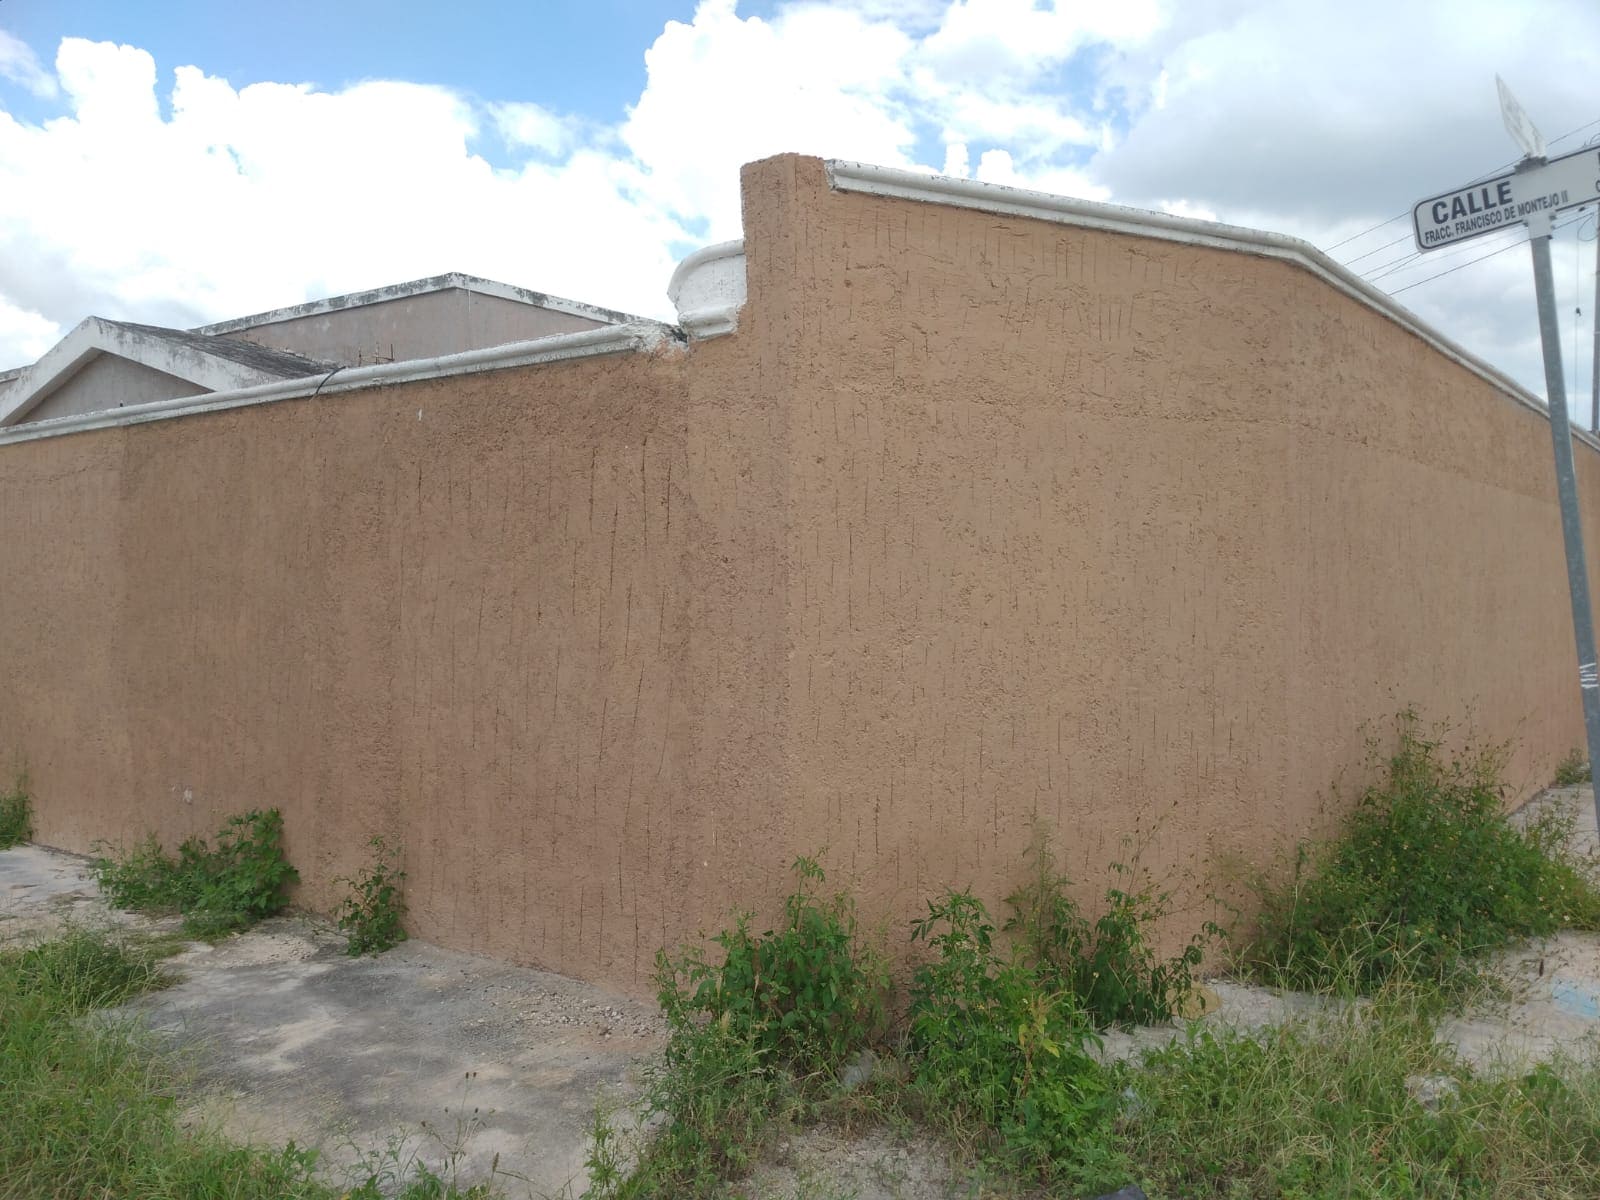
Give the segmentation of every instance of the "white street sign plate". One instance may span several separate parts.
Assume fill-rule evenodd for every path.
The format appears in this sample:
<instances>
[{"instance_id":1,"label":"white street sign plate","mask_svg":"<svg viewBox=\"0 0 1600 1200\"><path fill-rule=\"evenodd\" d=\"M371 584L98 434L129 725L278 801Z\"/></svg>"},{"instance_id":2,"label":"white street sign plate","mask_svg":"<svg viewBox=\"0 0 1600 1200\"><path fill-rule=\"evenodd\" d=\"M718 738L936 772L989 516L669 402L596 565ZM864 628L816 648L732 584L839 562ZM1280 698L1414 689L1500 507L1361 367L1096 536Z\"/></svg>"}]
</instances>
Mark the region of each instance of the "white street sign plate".
<instances>
[{"instance_id":1,"label":"white street sign plate","mask_svg":"<svg viewBox=\"0 0 1600 1200\"><path fill-rule=\"evenodd\" d=\"M1591 147L1540 165L1507 174L1423 200L1413 208L1413 223L1417 249L1426 252L1517 225L1542 214L1548 215L1600 199L1600 148Z\"/></svg>"},{"instance_id":2,"label":"white street sign plate","mask_svg":"<svg viewBox=\"0 0 1600 1200\"><path fill-rule=\"evenodd\" d=\"M1530 117L1501 77L1495 75L1502 116L1505 127L1527 156L1543 158L1546 154L1546 147L1543 137L1534 125Z\"/></svg>"}]
</instances>

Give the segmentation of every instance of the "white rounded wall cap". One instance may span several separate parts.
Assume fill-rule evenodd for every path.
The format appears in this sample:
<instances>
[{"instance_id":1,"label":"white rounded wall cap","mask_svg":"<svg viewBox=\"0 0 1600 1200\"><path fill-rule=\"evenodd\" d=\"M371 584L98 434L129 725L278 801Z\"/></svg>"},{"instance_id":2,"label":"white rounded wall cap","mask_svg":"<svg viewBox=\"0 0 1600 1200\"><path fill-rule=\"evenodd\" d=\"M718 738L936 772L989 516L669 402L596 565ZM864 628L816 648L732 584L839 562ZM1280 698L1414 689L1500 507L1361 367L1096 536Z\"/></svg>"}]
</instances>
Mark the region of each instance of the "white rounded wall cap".
<instances>
[{"instance_id":1,"label":"white rounded wall cap","mask_svg":"<svg viewBox=\"0 0 1600 1200\"><path fill-rule=\"evenodd\" d=\"M680 262L668 285L667 294L677 311L679 324L692 338L705 338L733 332L736 327L738 315L747 298L746 266L742 239L705 247L689 255Z\"/></svg>"}]
</instances>

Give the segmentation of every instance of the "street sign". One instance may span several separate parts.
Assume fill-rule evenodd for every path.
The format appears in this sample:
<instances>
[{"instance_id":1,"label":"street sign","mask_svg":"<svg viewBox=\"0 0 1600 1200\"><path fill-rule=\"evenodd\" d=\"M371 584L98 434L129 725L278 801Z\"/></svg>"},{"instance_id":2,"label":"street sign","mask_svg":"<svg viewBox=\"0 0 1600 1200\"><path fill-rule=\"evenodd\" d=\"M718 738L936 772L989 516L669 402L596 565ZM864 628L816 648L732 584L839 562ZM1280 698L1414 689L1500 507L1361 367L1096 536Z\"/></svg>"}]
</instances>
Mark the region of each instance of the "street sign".
<instances>
[{"instance_id":1,"label":"street sign","mask_svg":"<svg viewBox=\"0 0 1600 1200\"><path fill-rule=\"evenodd\" d=\"M1503 121L1507 130L1528 157L1544 158L1547 152L1545 141L1527 113L1510 90L1502 78L1496 75L1496 81Z\"/></svg>"},{"instance_id":2,"label":"street sign","mask_svg":"<svg viewBox=\"0 0 1600 1200\"><path fill-rule=\"evenodd\" d=\"M1496 77L1506 128L1527 154L1514 172L1420 201L1413 209L1413 223L1418 251L1426 252L1517 225L1528 226L1546 382L1557 496L1563 535L1587 748L1591 765L1600 772L1600 654L1597 649L1569 423L1550 247L1554 230L1552 216L1559 211L1600 200L1600 148L1590 148L1546 162L1544 140L1502 80ZM1600 787L1597 783L1594 796L1596 819L1600 822Z\"/></svg>"},{"instance_id":3,"label":"street sign","mask_svg":"<svg viewBox=\"0 0 1600 1200\"><path fill-rule=\"evenodd\" d=\"M1600 199L1600 148L1591 147L1541 164L1526 161L1522 169L1420 201L1412 211L1417 250L1426 252L1506 228Z\"/></svg>"}]
</instances>

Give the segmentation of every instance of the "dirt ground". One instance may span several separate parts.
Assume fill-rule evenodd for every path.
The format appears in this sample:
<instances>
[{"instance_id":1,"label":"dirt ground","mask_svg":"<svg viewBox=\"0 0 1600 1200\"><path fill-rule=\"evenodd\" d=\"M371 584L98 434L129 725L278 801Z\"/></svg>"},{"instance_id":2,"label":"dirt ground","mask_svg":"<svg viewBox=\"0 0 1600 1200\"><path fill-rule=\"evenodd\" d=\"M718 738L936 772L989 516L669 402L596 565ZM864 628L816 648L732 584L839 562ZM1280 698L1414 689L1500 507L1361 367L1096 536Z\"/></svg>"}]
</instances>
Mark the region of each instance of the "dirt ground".
<instances>
[{"instance_id":1,"label":"dirt ground","mask_svg":"<svg viewBox=\"0 0 1600 1200\"><path fill-rule=\"evenodd\" d=\"M189 943L170 962L181 981L133 1006L158 1030L170 1034L193 1068L197 1098L188 1119L214 1123L238 1139L319 1146L335 1166L386 1151L403 1164L413 1156L465 1183L492 1176L508 1197L559 1197L581 1193L587 1132L597 1098L624 1096L636 1088L639 1069L665 1041L655 1008L563 977L411 941L377 958L350 959L341 934L321 920L289 915L217 944ZM1600 935L1569 932L1502 956L1501 972L1516 988L1515 1000L1499 1010L1449 1022L1439 1033L1482 1070L1514 1069L1559 1050L1578 1054L1600 1046ZM881 1131L850 1140L823 1128L789 1138L740 1190L752 1197L924 1200L981 1195L982 1184L951 1166L938 1145ZM85 860L36 846L0 852L0 946L37 938L69 922L173 936L177 923L112 911L100 901ZM1255 1028L1307 1011L1314 998L1212 979L1205 1022ZM1600 846L1587 787L1548 792L1535 805L1569 805L1578 816L1580 847ZM1171 1026L1107 1035L1106 1054L1129 1056L1182 1035Z\"/></svg>"}]
</instances>

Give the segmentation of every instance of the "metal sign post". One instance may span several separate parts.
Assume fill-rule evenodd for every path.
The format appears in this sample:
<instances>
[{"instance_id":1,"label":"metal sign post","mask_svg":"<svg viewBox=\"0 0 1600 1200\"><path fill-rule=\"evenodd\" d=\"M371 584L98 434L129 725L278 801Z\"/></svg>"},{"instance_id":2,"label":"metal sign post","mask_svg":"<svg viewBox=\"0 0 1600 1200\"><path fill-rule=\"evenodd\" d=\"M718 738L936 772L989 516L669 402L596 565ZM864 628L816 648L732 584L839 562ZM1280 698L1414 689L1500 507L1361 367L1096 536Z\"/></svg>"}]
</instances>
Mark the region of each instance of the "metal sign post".
<instances>
[{"instance_id":1,"label":"metal sign post","mask_svg":"<svg viewBox=\"0 0 1600 1200\"><path fill-rule=\"evenodd\" d=\"M1579 676L1592 780L1596 763L1600 763L1600 670L1597 666L1595 639L1563 371L1550 249L1552 217L1546 212L1529 226L1555 464L1555 469L1579 669ZM1600 786L1595 787L1596 825L1600 828Z\"/></svg>"},{"instance_id":2,"label":"metal sign post","mask_svg":"<svg viewBox=\"0 0 1600 1200\"><path fill-rule=\"evenodd\" d=\"M1577 491L1550 253L1553 215L1560 211L1600 200L1600 149L1590 148L1551 161L1544 159L1544 140L1502 80L1496 77L1505 126L1528 154L1513 173L1423 200L1413 208L1413 221L1417 247L1424 252L1523 223L1529 228L1555 466L1588 751L1592 772L1600 769L1600 679ZM1600 826L1600 781L1595 786L1596 819Z\"/></svg>"}]
</instances>

